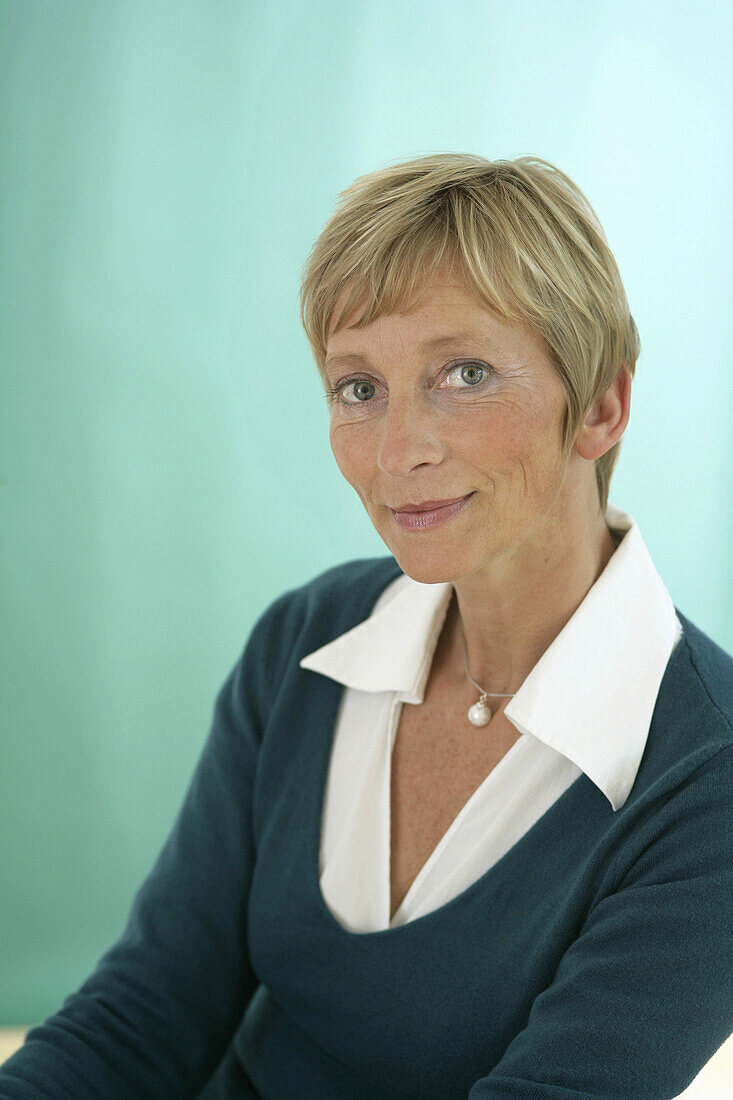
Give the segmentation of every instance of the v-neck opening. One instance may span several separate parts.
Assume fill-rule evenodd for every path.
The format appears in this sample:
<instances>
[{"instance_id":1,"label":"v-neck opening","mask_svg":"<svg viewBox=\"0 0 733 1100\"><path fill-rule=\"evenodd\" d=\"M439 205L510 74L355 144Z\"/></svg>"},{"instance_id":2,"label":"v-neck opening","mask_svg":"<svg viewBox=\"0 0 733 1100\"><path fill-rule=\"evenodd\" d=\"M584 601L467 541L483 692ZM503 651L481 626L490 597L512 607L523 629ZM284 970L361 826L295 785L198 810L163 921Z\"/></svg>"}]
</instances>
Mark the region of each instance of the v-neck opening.
<instances>
[{"instance_id":1,"label":"v-neck opening","mask_svg":"<svg viewBox=\"0 0 733 1100\"><path fill-rule=\"evenodd\" d=\"M457 812L432 849L421 866L394 914L389 916L389 927L398 927L402 925L392 925L392 921L413 893L421 888L422 884L455 836L470 811L492 783L496 781L496 775L501 776L519 753L515 751L520 744L525 748L530 735L519 732L519 736L501 758L482 779ZM391 858L392 854L391 805L392 770L392 752L389 755L387 813L387 884L388 906L391 909ZM415 917L401 923L411 923ZM510 763L504 765L505 760Z\"/></svg>"},{"instance_id":2,"label":"v-neck opening","mask_svg":"<svg viewBox=\"0 0 733 1100\"><path fill-rule=\"evenodd\" d=\"M336 721L343 695L349 688L334 681L334 686L340 687L341 691L335 694L335 700L330 717L331 735L323 738L318 761L318 773L309 832L310 851L308 860L310 887L314 891L316 905L324 915L326 921L342 935L367 939L409 934L409 930L418 925L422 928L425 922L441 920L446 912L464 903L481 890L490 876L499 870L521 845L527 843L544 821L581 781L591 782L584 773L576 777L572 782L529 828L481 875L457 894L432 910L402 924L363 932L346 928L336 917L327 904L320 885L320 858L323 828L326 784L336 730Z\"/></svg>"}]
</instances>

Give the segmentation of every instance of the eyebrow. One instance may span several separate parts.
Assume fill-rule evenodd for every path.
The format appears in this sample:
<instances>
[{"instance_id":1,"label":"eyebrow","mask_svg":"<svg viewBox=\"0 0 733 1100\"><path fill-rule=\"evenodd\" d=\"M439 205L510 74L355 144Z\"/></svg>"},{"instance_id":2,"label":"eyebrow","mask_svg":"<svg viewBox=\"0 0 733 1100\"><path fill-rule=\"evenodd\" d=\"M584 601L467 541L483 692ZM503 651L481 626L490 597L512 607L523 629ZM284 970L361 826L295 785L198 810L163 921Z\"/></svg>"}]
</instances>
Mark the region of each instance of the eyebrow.
<instances>
[{"instance_id":1,"label":"eyebrow","mask_svg":"<svg viewBox=\"0 0 733 1100\"><path fill-rule=\"evenodd\" d=\"M418 346L419 352L428 351L447 346L469 342L478 343L488 338L473 332L457 332L437 337L429 338L421 342ZM345 353L326 357L324 368L337 365L369 365L369 358L357 353Z\"/></svg>"}]
</instances>

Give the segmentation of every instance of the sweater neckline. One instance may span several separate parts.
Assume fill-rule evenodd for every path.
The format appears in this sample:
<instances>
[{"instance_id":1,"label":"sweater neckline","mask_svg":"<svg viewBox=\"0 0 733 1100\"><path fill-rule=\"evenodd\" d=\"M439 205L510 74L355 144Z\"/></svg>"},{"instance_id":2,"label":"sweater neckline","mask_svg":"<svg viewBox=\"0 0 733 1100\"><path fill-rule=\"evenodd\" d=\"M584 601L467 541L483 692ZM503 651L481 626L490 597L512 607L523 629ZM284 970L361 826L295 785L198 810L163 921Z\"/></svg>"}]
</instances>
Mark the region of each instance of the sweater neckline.
<instances>
[{"instance_id":1,"label":"sweater neckline","mask_svg":"<svg viewBox=\"0 0 733 1100\"><path fill-rule=\"evenodd\" d=\"M360 939L366 943L427 930L454 910L471 903L475 896L484 891L490 879L500 877L505 873L508 862L536 843L537 836L545 829L551 816L564 813L569 800L577 798L584 786L598 790L585 773L579 775L514 844L481 875L456 895L432 910L402 924L364 932L351 930L343 925L331 911L327 904L320 886L320 854L326 786L339 706L347 686L331 680L332 701L325 727L328 732L311 758L317 770L316 781L308 786L315 796L310 811L307 845L308 878L315 908L320 911L327 925L338 935ZM689 652L689 643L686 635L687 621L682 618L684 633L680 643L671 654L663 679L668 676L670 663L681 660L683 652Z\"/></svg>"},{"instance_id":2,"label":"sweater neckline","mask_svg":"<svg viewBox=\"0 0 733 1100\"><path fill-rule=\"evenodd\" d=\"M418 934L443 918L452 910L471 902L472 898L484 891L489 878L503 874L507 862L520 848L534 844L537 833L547 824L548 815L564 812L565 801L572 795L576 797L582 783L594 785L583 772L571 784L510 848L480 876L452 898L431 910L402 924L364 932L352 930L344 926L331 911L326 902L320 884L320 850L322 835L326 784L335 730L336 719L343 692L348 689L334 681L332 686L341 690L334 691L334 700L326 727L331 729L330 736L324 736L313 759L317 769L316 782L309 786L315 792L313 804L310 808L307 850L308 878L316 906L329 926L338 934L370 942L376 939L410 934L417 929Z\"/></svg>"}]
</instances>

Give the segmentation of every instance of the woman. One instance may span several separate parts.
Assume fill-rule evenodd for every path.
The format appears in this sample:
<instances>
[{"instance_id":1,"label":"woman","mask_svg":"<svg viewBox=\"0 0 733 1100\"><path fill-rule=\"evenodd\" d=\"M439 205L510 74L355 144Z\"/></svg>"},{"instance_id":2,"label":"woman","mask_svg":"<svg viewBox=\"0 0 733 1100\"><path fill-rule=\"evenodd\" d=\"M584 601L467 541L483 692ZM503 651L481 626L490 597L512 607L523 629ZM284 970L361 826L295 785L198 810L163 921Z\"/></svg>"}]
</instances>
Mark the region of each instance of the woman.
<instances>
[{"instance_id":1,"label":"woman","mask_svg":"<svg viewBox=\"0 0 733 1100\"><path fill-rule=\"evenodd\" d=\"M398 164L356 180L317 240L302 277L302 316L327 395L333 456L389 550L389 556L344 562L279 597L262 614L216 699L211 730L171 835L134 901L125 931L87 979L0 1070L1 1097L370 1098L668 1098L681 1093L733 1029L733 659L675 608L632 516L608 504L609 484L626 424L639 341L614 259L591 207L567 176L539 157L493 162L474 156L434 155Z\"/></svg>"}]
</instances>

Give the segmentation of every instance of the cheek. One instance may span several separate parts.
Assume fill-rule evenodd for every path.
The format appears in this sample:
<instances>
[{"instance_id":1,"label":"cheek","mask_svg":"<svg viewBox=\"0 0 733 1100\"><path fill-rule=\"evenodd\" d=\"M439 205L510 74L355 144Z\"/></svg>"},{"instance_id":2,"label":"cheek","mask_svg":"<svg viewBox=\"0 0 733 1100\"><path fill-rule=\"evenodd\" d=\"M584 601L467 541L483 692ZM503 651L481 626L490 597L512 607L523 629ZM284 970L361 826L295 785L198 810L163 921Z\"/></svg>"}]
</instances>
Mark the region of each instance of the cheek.
<instances>
[{"instance_id":1,"label":"cheek","mask_svg":"<svg viewBox=\"0 0 733 1100\"><path fill-rule=\"evenodd\" d=\"M528 425L524 422L525 418L514 416L495 416L472 422L463 423L461 431L454 436L454 453L470 464L486 472L494 471L498 474L509 469L520 455L527 454Z\"/></svg>"},{"instance_id":2,"label":"cheek","mask_svg":"<svg viewBox=\"0 0 733 1100\"><path fill-rule=\"evenodd\" d=\"M555 434L551 432L549 424L533 409L512 407L502 409L502 416L496 413L482 425L472 425L464 433L459 445L463 458L498 486L503 486L505 491L518 488L522 495L543 498L556 488L559 468L559 448Z\"/></svg>"},{"instance_id":3,"label":"cheek","mask_svg":"<svg viewBox=\"0 0 733 1100\"><path fill-rule=\"evenodd\" d=\"M518 446L513 457L514 481L519 486L526 503L534 501L537 507L544 507L546 503L555 498L564 476L564 469L559 448L554 438L547 434L534 438L529 445Z\"/></svg>"},{"instance_id":4,"label":"cheek","mask_svg":"<svg viewBox=\"0 0 733 1100\"><path fill-rule=\"evenodd\" d=\"M369 466L368 452L365 439L359 440L359 432L348 431L348 426L337 424L331 424L329 435L331 449L339 469L348 482L353 485L363 482L367 474Z\"/></svg>"}]
</instances>

